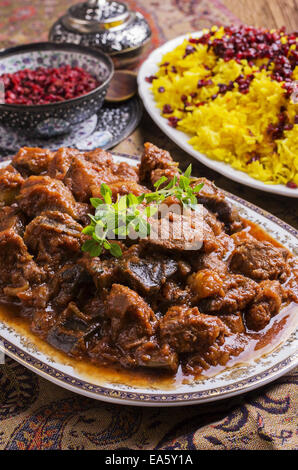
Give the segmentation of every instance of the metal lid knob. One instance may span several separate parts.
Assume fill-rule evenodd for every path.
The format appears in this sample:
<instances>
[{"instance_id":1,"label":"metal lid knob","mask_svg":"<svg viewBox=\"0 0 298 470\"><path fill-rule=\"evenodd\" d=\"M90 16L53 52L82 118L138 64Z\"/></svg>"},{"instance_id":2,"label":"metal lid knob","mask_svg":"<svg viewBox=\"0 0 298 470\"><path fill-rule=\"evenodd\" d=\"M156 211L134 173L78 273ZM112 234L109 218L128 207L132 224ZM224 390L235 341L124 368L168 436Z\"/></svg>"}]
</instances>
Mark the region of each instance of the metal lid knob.
<instances>
[{"instance_id":1,"label":"metal lid knob","mask_svg":"<svg viewBox=\"0 0 298 470\"><path fill-rule=\"evenodd\" d=\"M88 0L87 2L76 4L69 8L67 14L63 19L65 25L79 32L86 33L92 33L99 32L106 28L110 25L117 26L127 21L130 15L127 7L124 3L116 1L100 0Z\"/></svg>"}]
</instances>

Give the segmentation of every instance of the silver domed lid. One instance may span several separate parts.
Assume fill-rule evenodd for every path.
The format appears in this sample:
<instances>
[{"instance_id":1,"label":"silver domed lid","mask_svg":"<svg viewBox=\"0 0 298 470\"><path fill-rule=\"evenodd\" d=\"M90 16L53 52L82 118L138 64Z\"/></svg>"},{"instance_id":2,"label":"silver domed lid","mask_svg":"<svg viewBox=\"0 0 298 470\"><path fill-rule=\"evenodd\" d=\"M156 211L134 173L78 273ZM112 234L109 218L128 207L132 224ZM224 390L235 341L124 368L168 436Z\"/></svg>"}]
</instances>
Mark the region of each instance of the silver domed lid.
<instances>
[{"instance_id":1,"label":"silver domed lid","mask_svg":"<svg viewBox=\"0 0 298 470\"><path fill-rule=\"evenodd\" d=\"M99 32L110 27L122 25L124 23L128 20L130 15L126 5L124 3L116 1L98 0L88 0L87 2L74 5L68 9L67 16L64 16L63 21L65 25L79 32L86 33L92 33Z\"/></svg>"},{"instance_id":2,"label":"silver domed lid","mask_svg":"<svg viewBox=\"0 0 298 470\"><path fill-rule=\"evenodd\" d=\"M150 42L151 34L151 29L148 22L141 12L131 10L123 2L111 0L90 0L76 4L69 8L65 15L57 19L51 28L49 34L49 40L60 43L71 43L80 44L86 47L98 48L104 52L114 57L114 64L116 68L127 67L131 67L136 65L139 57L143 54Z\"/></svg>"}]
</instances>

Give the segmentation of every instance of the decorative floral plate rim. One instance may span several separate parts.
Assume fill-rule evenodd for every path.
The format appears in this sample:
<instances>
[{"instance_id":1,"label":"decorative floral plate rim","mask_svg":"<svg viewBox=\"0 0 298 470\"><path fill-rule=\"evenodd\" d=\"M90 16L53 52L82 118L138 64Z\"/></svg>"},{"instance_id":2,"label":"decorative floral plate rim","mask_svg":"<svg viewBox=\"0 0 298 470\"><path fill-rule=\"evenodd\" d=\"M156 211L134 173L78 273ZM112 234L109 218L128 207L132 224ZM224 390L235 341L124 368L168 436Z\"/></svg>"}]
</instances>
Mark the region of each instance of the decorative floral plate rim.
<instances>
[{"instance_id":1,"label":"decorative floral plate rim","mask_svg":"<svg viewBox=\"0 0 298 470\"><path fill-rule=\"evenodd\" d=\"M70 133L62 136L51 137L47 139L34 138L29 138L25 134L18 138L18 132L5 129L0 124L0 159L3 160L4 155L13 154L27 141L27 146L36 147L46 147L52 150L55 150L62 146L70 146L76 148L81 151L88 151L100 147L106 150L114 147L134 132L142 117L143 111L143 103L137 95L126 101L115 104L104 103L101 109L87 120L74 126ZM75 133L79 138L73 138Z\"/></svg>"},{"instance_id":2,"label":"decorative floral plate rim","mask_svg":"<svg viewBox=\"0 0 298 470\"><path fill-rule=\"evenodd\" d=\"M239 170L234 169L228 164L220 161L214 160L194 149L187 141L191 138L187 134L170 126L167 120L161 115L160 111L157 107L152 93L150 89L151 84L146 82L145 78L155 74L158 69L158 65L161 61L164 54L172 50L180 44L189 36L198 37L202 35L202 31L197 31L182 35L168 41L153 51L143 63L140 68L138 75L138 86L139 94L143 101L144 106L151 117L161 130L173 141L180 147L189 154L208 167L224 176L237 182L254 188L263 191L286 196L298 198L298 189L292 189L280 184L274 185L266 184L258 180Z\"/></svg>"},{"instance_id":3,"label":"decorative floral plate rim","mask_svg":"<svg viewBox=\"0 0 298 470\"><path fill-rule=\"evenodd\" d=\"M8 326L3 323L0 329L0 350L37 374L56 384L73 392L99 400L121 404L144 406L182 406L213 401L244 393L264 385L275 380L288 372L298 365L298 331L294 332L280 345L272 352L251 363L227 369L213 377L198 381L191 384L183 385L176 389L141 388L112 382L101 385L96 384L70 367L41 352L32 351L32 346L24 342L24 338L12 326ZM242 214L260 224L270 233L295 254L298 254L297 243L298 231L273 215L254 205L230 193L226 193L231 202L236 205ZM137 164L139 158L117 153L112 154L116 161L127 161L133 165ZM11 159L7 158L0 163L0 167L7 165Z\"/></svg>"}]
</instances>

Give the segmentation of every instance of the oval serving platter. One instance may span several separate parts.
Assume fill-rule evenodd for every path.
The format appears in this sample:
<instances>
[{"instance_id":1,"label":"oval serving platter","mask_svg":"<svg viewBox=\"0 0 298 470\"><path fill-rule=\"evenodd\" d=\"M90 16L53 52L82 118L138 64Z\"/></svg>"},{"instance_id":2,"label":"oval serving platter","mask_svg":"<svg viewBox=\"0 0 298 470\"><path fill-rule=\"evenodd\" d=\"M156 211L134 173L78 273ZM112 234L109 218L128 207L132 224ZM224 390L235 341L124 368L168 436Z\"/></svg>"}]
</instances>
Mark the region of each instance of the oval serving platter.
<instances>
[{"instance_id":1,"label":"oval serving platter","mask_svg":"<svg viewBox=\"0 0 298 470\"><path fill-rule=\"evenodd\" d=\"M244 393L264 385L287 373L298 364L298 330L293 328L287 337L283 337L283 342L270 353L254 361L226 369L212 377L186 384L182 384L177 387L157 387L156 384L143 386L137 385L127 385L118 381L108 380L100 377L100 369L97 377L70 365L68 359L62 360L60 355L47 353L42 350L8 321L0 321L0 348L4 353L39 375L56 384L71 391L96 399L120 404L144 406L182 406L213 401ZM298 255L297 239L298 231L274 216L232 194L226 193L230 202L237 207L242 216L258 224L273 237L289 249L294 255ZM137 165L137 160L127 156L114 154L115 161L125 161L133 165ZM10 160L0 163L0 167L6 166ZM297 308L290 314L298 317Z\"/></svg>"},{"instance_id":2,"label":"oval serving platter","mask_svg":"<svg viewBox=\"0 0 298 470\"><path fill-rule=\"evenodd\" d=\"M184 41L188 36L199 37L204 33L198 31L179 36L167 42L152 52L144 62L141 67L138 74L138 86L139 94L147 111L151 117L163 132L182 149L202 163L213 170L218 172L226 177L244 185L263 191L290 197L298 198L298 189L292 189L280 184L272 185L263 183L263 182L253 178L244 172L232 168L229 164L209 158L205 155L194 149L188 142L191 136L168 125L168 121L161 114L160 110L157 106L150 88L151 84L146 82L145 78L156 74L164 54L171 51Z\"/></svg>"}]
</instances>

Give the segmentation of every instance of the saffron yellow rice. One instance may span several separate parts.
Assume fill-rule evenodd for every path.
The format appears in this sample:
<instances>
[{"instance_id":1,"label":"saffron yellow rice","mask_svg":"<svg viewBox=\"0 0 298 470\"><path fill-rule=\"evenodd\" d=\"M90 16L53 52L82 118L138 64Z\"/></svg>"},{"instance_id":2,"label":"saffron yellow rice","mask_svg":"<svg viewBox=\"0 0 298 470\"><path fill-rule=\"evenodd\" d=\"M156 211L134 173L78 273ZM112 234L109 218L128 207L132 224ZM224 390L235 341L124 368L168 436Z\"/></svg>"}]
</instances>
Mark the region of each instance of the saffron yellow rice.
<instances>
[{"instance_id":1,"label":"saffron yellow rice","mask_svg":"<svg viewBox=\"0 0 298 470\"><path fill-rule=\"evenodd\" d=\"M210 158L228 163L232 167L268 184L286 184L290 182L298 185L298 125L295 117L298 112L298 106L286 95L283 83L273 80L271 76L273 66L266 69L260 67L269 59L257 59L253 64L245 59L225 61L204 44L191 44L196 50L187 56L184 51L190 43L187 38L183 43L163 56L158 72L152 81L152 90L158 107L163 110L165 105L169 105L172 111L170 115L176 119L177 129L190 135L189 143L196 149ZM277 123L281 108L285 110L292 128L283 132L283 138L272 140L268 133L268 126ZM236 82L233 89L223 94L218 94L219 89L218 84L229 84L241 74L246 77L254 73L254 78L250 83L248 93L240 93ZM221 38L224 33L224 28L212 27L213 38ZM211 75L212 83L198 88L198 80L207 80ZM298 80L298 65L293 71L292 80ZM170 113L163 113L164 117L168 118ZM296 49L297 45L291 45L291 49Z\"/></svg>"}]
</instances>

